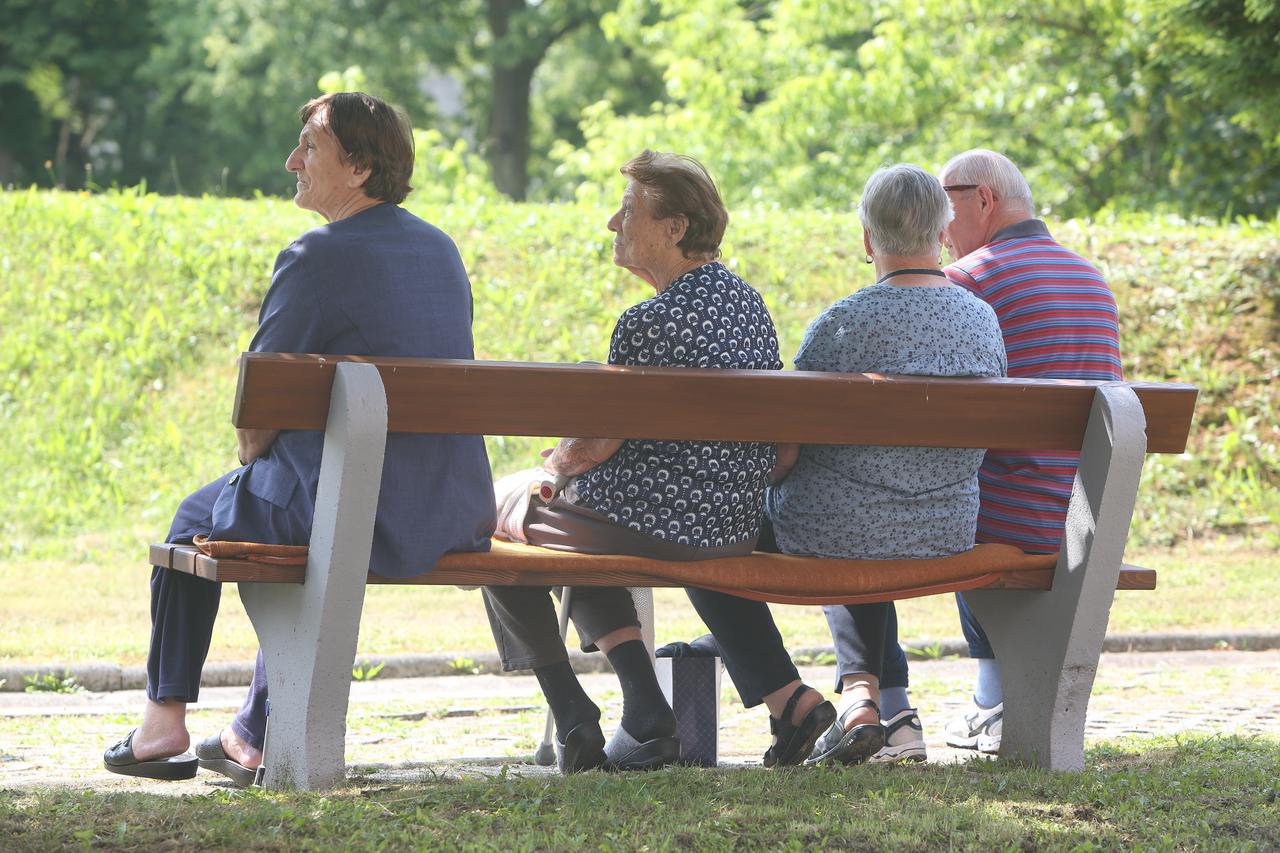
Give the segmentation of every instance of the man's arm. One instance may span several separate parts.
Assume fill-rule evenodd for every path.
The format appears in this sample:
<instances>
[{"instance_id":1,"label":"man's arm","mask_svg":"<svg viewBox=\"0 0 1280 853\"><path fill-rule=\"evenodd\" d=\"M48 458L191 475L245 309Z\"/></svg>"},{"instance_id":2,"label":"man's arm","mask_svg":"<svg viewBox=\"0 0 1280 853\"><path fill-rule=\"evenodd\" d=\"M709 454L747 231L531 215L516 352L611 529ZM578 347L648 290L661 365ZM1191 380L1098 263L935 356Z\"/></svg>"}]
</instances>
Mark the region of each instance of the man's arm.
<instances>
[{"instance_id":1,"label":"man's arm","mask_svg":"<svg viewBox=\"0 0 1280 853\"><path fill-rule=\"evenodd\" d=\"M562 438L554 449L543 452L548 457L543 467L550 473L560 475L576 475L581 474L610 458L623 445L623 439L597 438L593 439L575 438Z\"/></svg>"},{"instance_id":2,"label":"man's arm","mask_svg":"<svg viewBox=\"0 0 1280 853\"><path fill-rule=\"evenodd\" d=\"M264 455L277 437L279 431L266 429L246 429L236 428L239 460L243 466Z\"/></svg>"}]
</instances>

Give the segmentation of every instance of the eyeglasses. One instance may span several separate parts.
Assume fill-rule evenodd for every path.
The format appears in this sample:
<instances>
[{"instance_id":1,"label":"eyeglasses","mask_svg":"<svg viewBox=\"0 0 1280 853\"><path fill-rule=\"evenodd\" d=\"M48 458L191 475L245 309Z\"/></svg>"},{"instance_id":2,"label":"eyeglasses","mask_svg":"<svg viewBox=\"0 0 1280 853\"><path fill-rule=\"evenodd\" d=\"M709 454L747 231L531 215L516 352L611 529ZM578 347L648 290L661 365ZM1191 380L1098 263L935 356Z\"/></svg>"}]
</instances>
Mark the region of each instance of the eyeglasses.
<instances>
[{"instance_id":1,"label":"eyeglasses","mask_svg":"<svg viewBox=\"0 0 1280 853\"><path fill-rule=\"evenodd\" d=\"M945 185L942 187L946 192L970 190L971 189L975 189L980 185L974 184L958 184L956 185Z\"/></svg>"}]
</instances>

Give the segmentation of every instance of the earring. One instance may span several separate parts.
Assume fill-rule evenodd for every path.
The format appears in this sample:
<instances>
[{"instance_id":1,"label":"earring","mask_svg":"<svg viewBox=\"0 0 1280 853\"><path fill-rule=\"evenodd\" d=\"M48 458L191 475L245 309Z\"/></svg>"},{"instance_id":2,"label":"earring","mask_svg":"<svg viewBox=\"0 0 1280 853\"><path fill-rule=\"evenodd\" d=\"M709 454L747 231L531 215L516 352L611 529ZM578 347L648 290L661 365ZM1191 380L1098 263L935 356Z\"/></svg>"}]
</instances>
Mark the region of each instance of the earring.
<instances>
[{"instance_id":1,"label":"earring","mask_svg":"<svg viewBox=\"0 0 1280 853\"><path fill-rule=\"evenodd\" d=\"M874 262L873 261L870 255L866 255L863 261L867 264L871 264Z\"/></svg>"},{"instance_id":2,"label":"earring","mask_svg":"<svg viewBox=\"0 0 1280 853\"><path fill-rule=\"evenodd\" d=\"M940 253L938 259L938 265L941 266L943 265L943 257L942 253Z\"/></svg>"}]
</instances>

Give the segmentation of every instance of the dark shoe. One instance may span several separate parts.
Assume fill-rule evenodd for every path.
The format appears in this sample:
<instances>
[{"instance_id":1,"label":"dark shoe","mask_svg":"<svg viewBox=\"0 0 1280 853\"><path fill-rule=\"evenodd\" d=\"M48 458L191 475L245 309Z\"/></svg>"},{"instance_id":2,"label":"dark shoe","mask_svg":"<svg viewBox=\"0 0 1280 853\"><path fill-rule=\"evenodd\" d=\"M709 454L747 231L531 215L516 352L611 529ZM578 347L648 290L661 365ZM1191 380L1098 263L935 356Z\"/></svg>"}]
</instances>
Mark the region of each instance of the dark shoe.
<instances>
[{"instance_id":1,"label":"dark shoe","mask_svg":"<svg viewBox=\"0 0 1280 853\"><path fill-rule=\"evenodd\" d=\"M108 771L122 775L168 781L194 779L198 769L198 760L185 752L174 757L141 761L135 757L132 748L132 738L136 732L135 728L123 739L104 752L104 766Z\"/></svg>"},{"instance_id":2,"label":"dark shoe","mask_svg":"<svg viewBox=\"0 0 1280 853\"><path fill-rule=\"evenodd\" d=\"M604 769L614 771L652 770L679 762L681 749L679 738L672 736L662 737L640 742L623 728L619 726L605 748L607 760Z\"/></svg>"},{"instance_id":3,"label":"dark shoe","mask_svg":"<svg viewBox=\"0 0 1280 853\"><path fill-rule=\"evenodd\" d=\"M879 722L856 725L846 730L843 721L854 712L867 707L874 709L878 719L879 715L878 705L870 699L864 699L847 709L831 726L816 743L805 763L810 764L833 762L849 765L862 763L878 752L885 745L886 735L884 726Z\"/></svg>"},{"instance_id":4,"label":"dark shoe","mask_svg":"<svg viewBox=\"0 0 1280 853\"><path fill-rule=\"evenodd\" d=\"M784 709L780 719L770 717L770 728L775 737L774 743L763 756L764 767L799 765L808 756L818 738L837 717L835 707L828 701L824 701L812 708L799 724L791 723L792 716L801 695L811 688L803 684L794 691Z\"/></svg>"},{"instance_id":5,"label":"dark shoe","mask_svg":"<svg viewBox=\"0 0 1280 853\"><path fill-rule=\"evenodd\" d=\"M688 643L679 641L669 643L656 649L654 657L723 657L717 642L712 634L705 634Z\"/></svg>"},{"instance_id":6,"label":"dark shoe","mask_svg":"<svg viewBox=\"0 0 1280 853\"><path fill-rule=\"evenodd\" d=\"M200 742L194 750L200 767L229 777L237 787L246 788L252 785L256 776L256 770L246 767L227 756L221 742L220 732Z\"/></svg>"},{"instance_id":7,"label":"dark shoe","mask_svg":"<svg viewBox=\"0 0 1280 853\"><path fill-rule=\"evenodd\" d=\"M581 772L602 767L606 763L605 741L597 719L577 724L561 741L557 735L557 753L559 770L563 774Z\"/></svg>"}]
</instances>

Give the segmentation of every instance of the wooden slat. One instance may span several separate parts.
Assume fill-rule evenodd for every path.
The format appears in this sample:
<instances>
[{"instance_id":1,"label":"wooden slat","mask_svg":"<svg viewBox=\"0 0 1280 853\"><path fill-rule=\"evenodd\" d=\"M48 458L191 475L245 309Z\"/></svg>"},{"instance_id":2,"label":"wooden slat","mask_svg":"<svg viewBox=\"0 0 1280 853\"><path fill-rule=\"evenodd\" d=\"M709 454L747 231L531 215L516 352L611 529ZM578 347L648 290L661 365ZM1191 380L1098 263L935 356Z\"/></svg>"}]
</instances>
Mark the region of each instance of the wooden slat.
<instances>
[{"instance_id":1,"label":"wooden slat","mask_svg":"<svg viewBox=\"0 0 1280 853\"><path fill-rule=\"evenodd\" d=\"M527 436L636 437L680 439L1061 450L1079 450L1095 387L1104 383L1064 380L954 379L803 372L745 371L459 361L249 353L242 355L233 422L241 428L324 429L335 365L341 360L365 361L378 365L387 393L390 431ZM1129 383L1141 400L1147 419L1147 452L1183 452L1197 393L1193 386L1164 383Z\"/></svg>"},{"instance_id":2,"label":"wooden slat","mask_svg":"<svg viewBox=\"0 0 1280 853\"><path fill-rule=\"evenodd\" d=\"M1157 571L1128 564L1123 564L1119 576L1117 586L1117 590L1142 590L1147 591L1156 589L1157 583Z\"/></svg>"},{"instance_id":3,"label":"wooden slat","mask_svg":"<svg viewBox=\"0 0 1280 853\"><path fill-rule=\"evenodd\" d=\"M369 584L480 586L485 584L508 585L554 585L676 587L684 586L678 579L643 571L600 569L587 573L579 571L525 573L515 569L494 570L469 567L451 567L445 564L426 574L407 578L389 578L369 573ZM270 565L240 560L214 559L199 553L193 546L175 545L151 545L151 563L215 581L232 582L303 583L305 571L303 567ZM1052 588L1053 570L1021 570L998 573L995 580L974 588L1044 590ZM1156 571L1126 564L1122 566L1117 585L1117 590L1153 590L1156 586ZM886 593L885 601L892 597L892 593Z\"/></svg>"}]
</instances>

